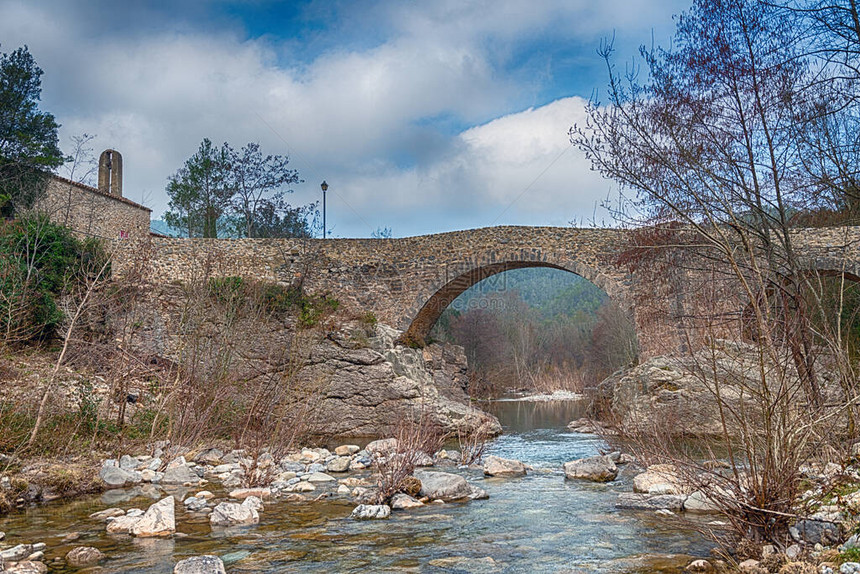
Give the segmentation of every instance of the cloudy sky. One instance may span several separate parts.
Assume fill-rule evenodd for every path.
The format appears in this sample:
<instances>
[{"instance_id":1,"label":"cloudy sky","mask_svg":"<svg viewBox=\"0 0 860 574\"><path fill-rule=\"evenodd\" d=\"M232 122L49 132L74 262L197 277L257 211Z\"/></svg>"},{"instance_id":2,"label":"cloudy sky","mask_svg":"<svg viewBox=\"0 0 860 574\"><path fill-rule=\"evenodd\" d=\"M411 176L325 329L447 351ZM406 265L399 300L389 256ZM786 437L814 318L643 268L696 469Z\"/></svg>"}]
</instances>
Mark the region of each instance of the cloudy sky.
<instances>
[{"instance_id":1,"label":"cloudy sky","mask_svg":"<svg viewBox=\"0 0 860 574\"><path fill-rule=\"evenodd\" d=\"M303 204L319 199L321 180L328 181L328 224L333 237L366 237L378 227L392 227L395 237L503 224L558 225L604 216L596 206L614 187L592 172L579 151L569 145L567 130L584 119L583 103L606 83L604 64L595 53L601 39L615 34L621 65L632 57L640 44L669 44L673 28L672 15L686 8L686 0L343 0L277 1L0 0L0 51L10 51L25 43L43 70L43 108L58 117L64 151L71 151L70 137L84 132L96 135L95 151L114 147L124 155L124 195L152 207L156 218L167 208L166 181L196 149L203 137L237 146L257 140L266 153L287 154L305 182L294 187L293 204Z\"/></svg>"}]
</instances>

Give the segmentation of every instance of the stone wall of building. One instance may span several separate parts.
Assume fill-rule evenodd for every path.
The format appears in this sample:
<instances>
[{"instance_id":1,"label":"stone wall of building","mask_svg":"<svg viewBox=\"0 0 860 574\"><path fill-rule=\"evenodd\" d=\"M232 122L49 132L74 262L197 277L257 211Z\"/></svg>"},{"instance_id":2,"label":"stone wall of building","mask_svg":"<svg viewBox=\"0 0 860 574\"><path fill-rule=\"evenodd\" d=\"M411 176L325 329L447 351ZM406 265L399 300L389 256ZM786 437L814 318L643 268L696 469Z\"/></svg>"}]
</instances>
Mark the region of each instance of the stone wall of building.
<instances>
[{"instance_id":1,"label":"stone wall of building","mask_svg":"<svg viewBox=\"0 0 860 574\"><path fill-rule=\"evenodd\" d=\"M49 179L44 197L36 204L36 209L49 215L53 221L69 228L80 235L109 240L126 240L134 242L148 241L150 233L150 220L151 210L123 197L102 192L95 188L52 175Z\"/></svg>"},{"instance_id":2,"label":"stone wall of building","mask_svg":"<svg viewBox=\"0 0 860 574\"><path fill-rule=\"evenodd\" d=\"M112 255L112 269L114 274L121 274L138 264L142 264L149 251L151 210L123 197L103 192L95 188L56 176L50 176L44 195L33 208L49 216L52 221L70 229L81 238L96 238L102 240L105 247Z\"/></svg>"}]
</instances>

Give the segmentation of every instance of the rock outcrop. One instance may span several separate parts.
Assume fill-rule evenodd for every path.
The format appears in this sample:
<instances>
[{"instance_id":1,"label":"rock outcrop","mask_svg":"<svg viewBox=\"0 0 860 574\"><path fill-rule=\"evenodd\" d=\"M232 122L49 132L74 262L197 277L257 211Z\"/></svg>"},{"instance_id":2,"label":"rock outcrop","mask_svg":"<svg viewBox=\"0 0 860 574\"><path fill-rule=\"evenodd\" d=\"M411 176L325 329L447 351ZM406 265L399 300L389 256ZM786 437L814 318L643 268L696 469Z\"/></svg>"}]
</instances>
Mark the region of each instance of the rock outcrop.
<instances>
[{"instance_id":1,"label":"rock outcrop","mask_svg":"<svg viewBox=\"0 0 860 574\"><path fill-rule=\"evenodd\" d=\"M474 430L480 428L490 434L500 434L501 428L496 418L470 406L465 392L467 363L462 348L447 344L432 344L423 349L413 349L394 343L401 332L379 324L366 344L356 341L347 330L331 334L313 348L305 365L296 376L298 383L319 389L312 427L326 434L344 436L381 436L389 433L402 417L426 416L432 424L448 430Z\"/></svg>"},{"instance_id":2,"label":"rock outcrop","mask_svg":"<svg viewBox=\"0 0 860 574\"><path fill-rule=\"evenodd\" d=\"M591 416L613 420L624 432L651 431L657 426L665 430L677 429L679 433L701 435L720 435L723 431L714 391L714 381L719 381L721 399L730 405L737 403L759 384L760 370L759 358L752 346L737 342L716 340L712 349L706 349L693 357L654 357L637 366L616 372L587 393L591 400ZM838 386L822 380L827 403L841 401ZM728 432L733 433L738 430L729 426Z\"/></svg>"},{"instance_id":3,"label":"rock outcrop","mask_svg":"<svg viewBox=\"0 0 860 574\"><path fill-rule=\"evenodd\" d=\"M299 407L302 427L313 436L370 437L389 436L401 419L422 417L428 423L448 431L470 431L479 429L487 435L501 434L501 426L496 418L470 405L467 394L467 363L463 347L449 344L432 344L418 350L396 343L403 333L385 325L354 319L354 310L327 317L326 329L301 329L297 318L289 315L255 319L246 327L254 329L254 336L242 340L241 345L253 345L253 351L238 352L231 368L235 373L234 378L254 383L279 371L289 372L293 392L283 402L287 407L290 400ZM183 308L186 294L173 286L164 286L153 293L147 304L146 318L134 350L141 355L159 357L169 361L179 360L181 350L187 342L183 340L182 315L175 310ZM227 324L214 306L205 316L214 332L240 327ZM174 484L194 481L188 473L179 470L165 477ZM218 462L222 453L211 449L198 462ZM146 390L141 390L140 405L150 400ZM112 476L112 480L128 482L129 476ZM331 472L342 472L336 462Z\"/></svg>"}]
</instances>

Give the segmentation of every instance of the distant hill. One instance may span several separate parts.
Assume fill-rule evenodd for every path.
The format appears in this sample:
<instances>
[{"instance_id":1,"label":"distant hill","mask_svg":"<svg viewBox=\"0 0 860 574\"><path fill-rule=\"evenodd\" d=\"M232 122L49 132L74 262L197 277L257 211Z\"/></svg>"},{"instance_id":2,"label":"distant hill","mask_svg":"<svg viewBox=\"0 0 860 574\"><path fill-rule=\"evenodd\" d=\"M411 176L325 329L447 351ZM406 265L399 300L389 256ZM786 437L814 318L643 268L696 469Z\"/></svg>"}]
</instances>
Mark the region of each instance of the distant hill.
<instances>
[{"instance_id":1,"label":"distant hill","mask_svg":"<svg viewBox=\"0 0 860 574\"><path fill-rule=\"evenodd\" d=\"M583 278L572 273L550 268L529 268L509 271L492 276L476 284L459 296L451 305L454 310L461 311L477 307L473 301L484 296L516 291L522 300L530 306L537 309L547 319L563 316L571 317L580 312L592 314L609 298L602 290Z\"/></svg>"}]
</instances>

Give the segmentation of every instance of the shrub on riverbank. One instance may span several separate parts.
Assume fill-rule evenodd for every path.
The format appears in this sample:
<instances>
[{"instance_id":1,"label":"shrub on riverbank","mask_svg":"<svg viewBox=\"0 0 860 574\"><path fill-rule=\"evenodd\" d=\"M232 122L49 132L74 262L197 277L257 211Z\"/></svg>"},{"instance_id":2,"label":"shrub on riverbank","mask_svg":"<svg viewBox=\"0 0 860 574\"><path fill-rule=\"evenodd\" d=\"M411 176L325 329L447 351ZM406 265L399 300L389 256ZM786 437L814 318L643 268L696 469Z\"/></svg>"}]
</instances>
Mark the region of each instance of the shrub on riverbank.
<instances>
[{"instance_id":1,"label":"shrub on riverbank","mask_svg":"<svg viewBox=\"0 0 860 574\"><path fill-rule=\"evenodd\" d=\"M45 216L31 215L21 219L0 223L0 345L17 344L48 339L54 336L56 327L66 318L61 297L86 280L86 274L99 268L107 256L99 241L92 238L82 240L77 238L67 229L52 223Z\"/></svg>"}]
</instances>

